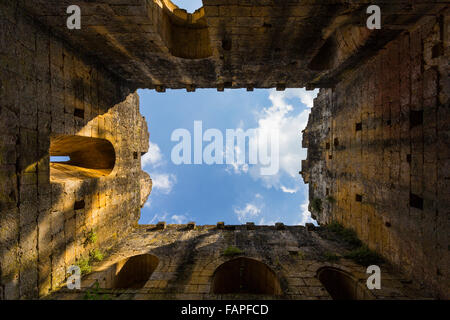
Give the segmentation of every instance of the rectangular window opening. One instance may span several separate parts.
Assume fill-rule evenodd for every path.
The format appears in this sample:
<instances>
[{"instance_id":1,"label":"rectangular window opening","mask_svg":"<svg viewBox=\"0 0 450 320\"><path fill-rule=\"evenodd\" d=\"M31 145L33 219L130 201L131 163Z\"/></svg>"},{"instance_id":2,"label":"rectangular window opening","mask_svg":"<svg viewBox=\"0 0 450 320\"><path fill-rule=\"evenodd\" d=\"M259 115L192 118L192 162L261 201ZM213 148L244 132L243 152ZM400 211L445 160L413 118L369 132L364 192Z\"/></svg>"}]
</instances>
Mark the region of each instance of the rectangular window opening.
<instances>
[{"instance_id":1,"label":"rectangular window opening","mask_svg":"<svg viewBox=\"0 0 450 320\"><path fill-rule=\"evenodd\" d=\"M338 138L334 138L334 145L335 147L339 146L339 142Z\"/></svg>"},{"instance_id":2,"label":"rectangular window opening","mask_svg":"<svg viewBox=\"0 0 450 320\"><path fill-rule=\"evenodd\" d=\"M414 128L415 127L423 124L423 110L414 111L416 110L411 110L410 113L410 128Z\"/></svg>"},{"instance_id":3,"label":"rectangular window opening","mask_svg":"<svg viewBox=\"0 0 450 320\"><path fill-rule=\"evenodd\" d=\"M80 109L76 108L74 110L74 116L80 118L84 119L84 109Z\"/></svg>"},{"instance_id":4,"label":"rectangular window opening","mask_svg":"<svg viewBox=\"0 0 450 320\"><path fill-rule=\"evenodd\" d=\"M70 156L50 156L50 162L55 163L61 163L70 161Z\"/></svg>"},{"instance_id":5,"label":"rectangular window opening","mask_svg":"<svg viewBox=\"0 0 450 320\"><path fill-rule=\"evenodd\" d=\"M75 201L74 206L74 210L80 210L85 208L85 201L83 200L78 200L80 201Z\"/></svg>"},{"instance_id":6,"label":"rectangular window opening","mask_svg":"<svg viewBox=\"0 0 450 320\"><path fill-rule=\"evenodd\" d=\"M416 208L422 210L423 210L423 198L415 194L411 193L410 194L410 207Z\"/></svg>"}]
</instances>

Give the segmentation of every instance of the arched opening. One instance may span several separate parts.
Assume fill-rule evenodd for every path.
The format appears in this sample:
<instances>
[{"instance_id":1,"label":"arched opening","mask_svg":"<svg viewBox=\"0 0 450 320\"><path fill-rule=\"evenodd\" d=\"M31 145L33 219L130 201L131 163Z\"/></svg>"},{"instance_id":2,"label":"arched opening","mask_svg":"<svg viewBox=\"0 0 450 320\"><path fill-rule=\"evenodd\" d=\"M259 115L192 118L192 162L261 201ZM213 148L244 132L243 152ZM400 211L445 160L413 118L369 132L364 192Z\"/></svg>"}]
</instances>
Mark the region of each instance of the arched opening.
<instances>
[{"instance_id":1,"label":"arched opening","mask_svg":"<svg viewBox=\"0 0 450 320\"><path fill-rule=\"evenodd\" d=\"M232 293L247 294L257 294L278 295L283 294L278 280L274 272L265 264L256 260L243 257L240 257L224 263L217 268L214 274L212 289L212 293L217 294L228 294Z\"/></svg>"},{"instance_id":2,"label":"arched opening","mask_svg":"<svg viewBox=\"0 0 450 320\"><path fill-rule=\"evenodd\" d=\"M183 10L184 9L189 13L193 13L202 7L203 7L203 1L201 0L170 0L173 4L177 6L181 9Z\"/></svg>"},{"instance_id":3,"label":"arched opening","mask_svg":"<svg viewBox=\"0 0 450 320\"><path fill-rule=\"evenodd\" d=\"M128 258L121 262L122 266L116 275L113 288L131 288L135 289L142 288L149 279L159 263L159 259L155 256L150 254L143 254Z\"/></svg>"},{"instance_id":4,"label":"arched opening","mask_svg":"<svg viewBox=\"0 0 450 320\"><path fill-rule=\"evenodd\" d=\"M103 271L101 271L102 276L93 276L98 280L100 288L109 289L138 289L143 287L149 279L159 264L159 259L155 256L151 254L142 254L126 258L114 264Z\"/></svg>"},{"instance_id":5,"label":"arched opening","mask_svg":"<svg viewBox=\"0 0 450 320\"><path fill-rule=\"evenodd\" d=\"M109 175L113 169L115 164L115 151L113 145L108 140L102 139L71 135L56 135L51 137L50 144L50 175L52 181L63 181L69 179L79 179L96 178Z\"/></svg>"},{"instance_id":6,"label":"arched opening","mask_svg":"<svg viewBox=\"0 0 450 320\"><path fill-rule=\"evenodd\" d=\"M352 277L346 272L336 268L328 267L323 267L317 272L317 276L319 280L334 300L363 300L372 298L371 294Z\"/></svg>"},{"instance_id":7,"label":"arched opening","mask_svg":"<svg viewBox=\"0 0 450 320\"><path fill-rule=\"evenodd\" d=\"M205 13L202 6L193 13L188 13L185 9L181 9L170 0L163 0L164 8L163 23L164 27L161 36L164 40L170 52L173 56L188 59L201 59L209 57L213 54L210 42L208 25L205 17Z\"/></svg>"}]
</instances>

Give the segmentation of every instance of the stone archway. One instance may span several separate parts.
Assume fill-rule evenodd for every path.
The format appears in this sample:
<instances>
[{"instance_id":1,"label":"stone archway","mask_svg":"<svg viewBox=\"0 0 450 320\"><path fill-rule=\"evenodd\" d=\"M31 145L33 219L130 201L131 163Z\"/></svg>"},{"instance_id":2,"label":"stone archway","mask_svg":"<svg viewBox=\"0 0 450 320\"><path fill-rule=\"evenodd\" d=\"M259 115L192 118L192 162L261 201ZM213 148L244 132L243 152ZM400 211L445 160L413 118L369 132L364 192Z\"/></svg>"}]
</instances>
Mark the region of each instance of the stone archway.
<instances>
[{"instance_id":1,"label":"stone archway","mask_svg":"<svg viewBox=\"0 0 450 320\"><path fill-rule=\"evenodd\" d=\"M50 140L50 146L49 150L50 156L50 173L52 181L63 181L67 179L80 179L97 178L109 175L115 167L116 155L115 150L111 142L105 139L96 138L72 135L53 135ZM51 159L55 156L65 156L69 160L62 162L55 162Z\"/></svg>"},{"instance_id":2,"label":"stone archway","mask_svg":"<svg viewBox=\"0 0 450 320\"><path fill-rule=\"evenodd\" d=\"M373 299L373 296L355 279L348 273L340 269L332 267L322 267L317 272L317 277L334 300L362 300Z\"/></svg>"},{"instance_id":3,"label":"stone archway","mask_svg":"<svg viewBox=\"0 0 450 320\"><path fill-rule=\"evenodd\" d=\"M212 287L212 294L228 294L232 293L280 295L283 293L282 292L279 281L274 271L264 263L253 259L242 257L241 257L225 262L219 266L214 273Z\"/></svg>"}]
</instances>

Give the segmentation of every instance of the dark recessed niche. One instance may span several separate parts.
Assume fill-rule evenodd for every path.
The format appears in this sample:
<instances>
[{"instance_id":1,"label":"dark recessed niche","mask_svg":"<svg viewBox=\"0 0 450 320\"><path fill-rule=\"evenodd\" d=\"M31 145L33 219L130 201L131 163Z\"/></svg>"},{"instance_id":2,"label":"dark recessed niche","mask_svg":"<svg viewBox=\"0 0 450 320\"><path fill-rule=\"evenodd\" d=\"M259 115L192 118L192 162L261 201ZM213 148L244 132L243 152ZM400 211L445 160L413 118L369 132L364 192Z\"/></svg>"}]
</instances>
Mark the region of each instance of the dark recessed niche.
<instances>
[{"instance_id":1,"label":"dark recessed niche","mask_svg":"<svg viewBox=\"0 0 450 320\"><path fill-rule=\"evenodd\" d=\"M252 259L244 257L239 257L225 262L216 269L213 277L211 290L213 294L242 294L275 295L281 295L282 293L281 287L278 279L274 271L268 267L265 263Z\"/></svg>"},{"instance_id":2,"label":"dark recessed niche","mask_svg":"<svg viewBox=\"0 0 450 320\"><path fill-rule=\"evenodd\" d=\"M391 228L391 223L387 221L386 223L385 221L385 226L389 228L390 226Z\"/></svg>"},{"instance_id":3,"label":"dark recessed niche","mask_svg":"<svg viewBox=\"0 0 450 320\"><path fill-rule=\"evenodd\" d=\"M423 198L415 194L411 193L410 194L410 207L416 208L422 210L423 210Z\"/></svg>"},{"instance_id":4,"label":"dark recessed niche","mask_svg":"<svg viewBox=\"0 0 450 320\"><path fill-rule=\"evenodd\" d=\"M327 70L332 69L335 64L337 60L337 53L338 51L337 46L337 42L334 37L329 37L325 42L314 58L311 61L308 66L309 70L319 71L323 71Z\"/></svg>"},{"instance_id":5,"label":"dark recessed niche","mask_svg":"<svg viewBox=\"0 0 450 320\"><path fill-rule=\"evenodd\" d=\"M326 149L329 150L330 148L330 143L327 142L326 145Z\"/></svg>"},{"instance_id":6,"label":"dark recessed niche","mask_svg":"<svg viewBox=\"0 0 450 320\"><path fill-rule=\"evenodd\" d=\"M272 26L272 24L264 22L262 26L266 28L271 28Z\"/></svg>"},{"instance_id":7,"label":"dark recessed niche","mask_svg":"<svg viewBox=\"0 0 450 320\"><path fill-rule=\"evenodd\" d=\"M334 138L334 145L335 147L339 146L339 142L338 138Z\"/></svg>"},{"instance_id":8,"label":"dark recessed niche","mask_svg":"<svg viewBox=\"0 0 450 320\"><path fill-rule=\"evenodd\" d=\"M329 193L329 188L326 188L326 194L328 197Z\"/></svg>"},{"instance_id":9,"label":"dark recessed niche","mask_svg":"<svg viewBox=\"0 0 450 320\"><path fill-rule=\"evenodd\" d=\"M362 195L358 194L356 194L355 197L356 202L362 202Z\"/></svg>"},{"instance_id":10,"label":"dark recessed niche","mask_svg":"<svg viewBox=\"0 0 450 320\"><path fill-rule=\"evenodd\" d=\"M84 119L84 109L80 109L76 108L74 110L74 116L80 118Z\"/></svg>"},{"instance_id":11,"label":"dark recessed niche","mask_svg":"<svg viewBox=\"0 0 450 320\"><path fill-rule=\"evenodd\" d=\"M351 275L344 271L336 268L330 267L324 267L319 269L317 275L318 280L321 282L327 291L334 300L363 300L370 299L371 295L367 290L365 285L363 286L359 285L357 280L352 277Z\"/></svg>"},{"instance_id":12,"label":"dark recessed niche","mask_svg":"<svg viewBox=\"0 0 450 320\"><path fill-rule=\"evenodd\" d=\"M138 154L139 153L135 152L133 153L133 157L135 160L138 159Z\"/></svg>"},{"instance_id":13,"label":"dark recessed niche","mask_svg":"<svg viewBox=\"0 0 450 320\"><path fill-rule=\"evenodd\" d=\"M414 128L415 127L423 124L423 110L415 111L416 110L411 110L410 113L410 128Z\"/></svg>"},{"instance_id":14,"label":"dark recessed niche","mask_svg":"<svg viewBox=\"0 0 450 320\"><path fill-rule=\"evenodd\" d=\"M232 47L232 43L231 39L226 38L222 40L222 46L223 50L228 51L230 51Z\"/></svg>"},{"instance_id":15,"label":"dark recessed niche","mask_svg":"<svg viewBox=\"0 0 450 320\"><path fill-rule=\"evenodd\" d=\"M328 157L330 160L334 157L330 154Z\"/></svg>"},{"instance_id":16,"label":"dark recessed niche","mask_svg":"<svg viewBox=\"0 0 450 320\"><path fill-rule=\"evenodd\" d=\"M389 126L391 126L391 122L392 123L390 119L386 121L386 125Z\"/></svg>"},{"instance_id":17,"label":"dark recessed niche","mask_svg":"<svg viewBox=\"0 0 450 320\"><path fill-rule=\"evenodd\" d=\"M355 128L356 131L361 131L362 129L362 123L360 122L358 123L356 123Z\"/></svg>"},{"instance_id":18,"label":"dark recessed niche","mask_svg":"<svg viewBox=\"0 0 450 320\"><path fill-rule=\"evenodd\" d=\"M78 200L80 201L75 201L74 206L74 210L80 210L85 208L85 201L83 200Z\"/></svg>"},{"instance_id":19,"label":"dark recessed niche","mask_svg":"<svg viewBox=\"0 0 450 320\"><path fill-rule=\"evenodd\" d=\"M411 154L407 154L406 157L406 161L409 163L411 163Z\"/></svg>"},{"instance_id":20,"label":"dark recessed niche","mask_svg":"<svg viewBox=\"0 0 450 320\"><path fill-rule=\"evenodd\" d=\"M438 43L432 47L432 57L433 59L438 57L442 55L443 53L444 52L442 43Z\"/></svg>"}]
</instances>

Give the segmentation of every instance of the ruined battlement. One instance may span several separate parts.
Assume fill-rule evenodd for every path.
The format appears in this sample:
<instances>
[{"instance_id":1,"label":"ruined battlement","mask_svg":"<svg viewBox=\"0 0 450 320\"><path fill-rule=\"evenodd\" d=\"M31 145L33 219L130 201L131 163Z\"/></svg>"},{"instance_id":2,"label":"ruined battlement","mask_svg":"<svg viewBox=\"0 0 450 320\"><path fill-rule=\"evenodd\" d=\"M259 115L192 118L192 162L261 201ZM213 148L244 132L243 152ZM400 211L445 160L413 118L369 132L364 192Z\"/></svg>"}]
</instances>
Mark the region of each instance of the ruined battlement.
<instances>
[{"instance_id":1,"label":"ruined battlement","mask_svg":"<svg viewBox=\"0 0 450 320\"><path fill-rule=\"evenodd\" d=\"M49 298L80 299L96 287L95 293L115 299L307 299L330 299L339 297L330 275L345 284L347 298L358 299L399 299L424 297L421 292L394 270L389 264L380 263L383 285L382 290L368 290L366 286L367 277L366 266L357 263L345 257L350 250L339 237L326 228L318 228L313 231L301 226L286 226L282 229L278 229L274 226L255 226L249 229L249 225L227 225L223 228L215 226L197 226L194 230L187 225L167 225L163 230L155 225L141 225L115 247L104 261L94 265L90 274L83 278L80 290L68 290L63 288Z\"/></svg>"}]
</instances>

